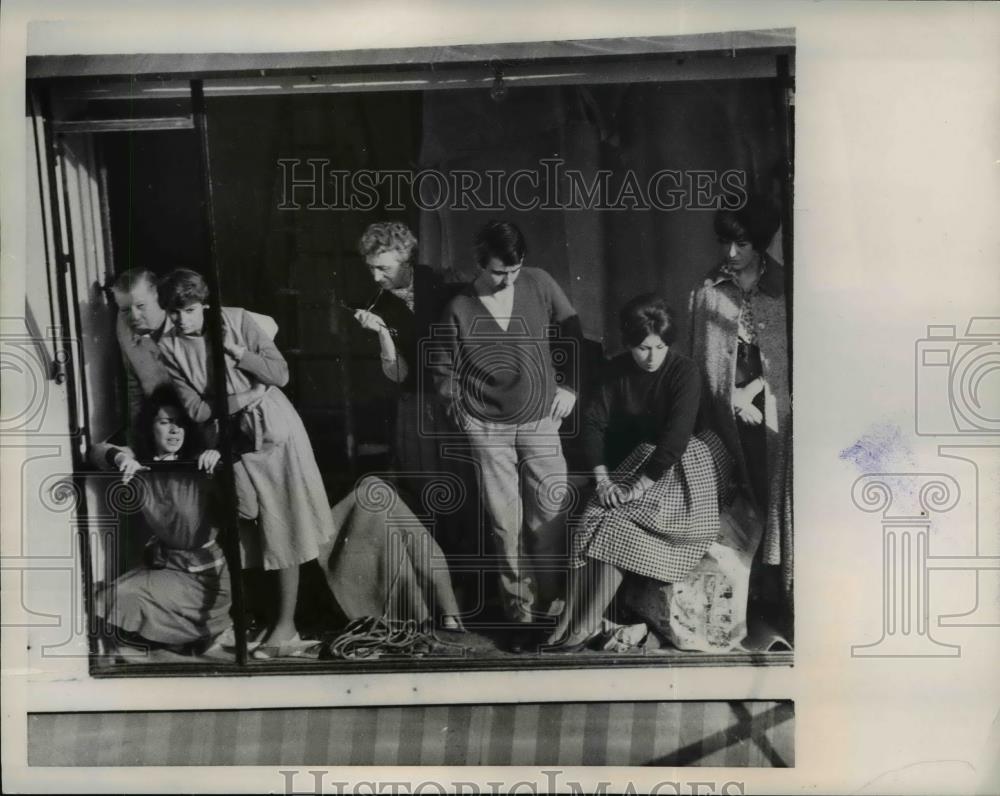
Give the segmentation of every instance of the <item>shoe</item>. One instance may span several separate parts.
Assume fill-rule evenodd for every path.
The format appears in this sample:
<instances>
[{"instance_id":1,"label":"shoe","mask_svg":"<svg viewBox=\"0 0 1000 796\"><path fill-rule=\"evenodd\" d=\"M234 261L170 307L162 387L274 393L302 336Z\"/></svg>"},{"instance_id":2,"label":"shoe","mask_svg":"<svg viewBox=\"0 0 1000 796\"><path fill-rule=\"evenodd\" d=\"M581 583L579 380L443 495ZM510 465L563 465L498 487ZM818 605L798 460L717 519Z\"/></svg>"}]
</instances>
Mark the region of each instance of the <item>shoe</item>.
<instances>
[{"instance_id":1,"label":"shoe","mask_svg":"<svg viewBox=\"0 0 1000 796\"><path fill-rule=\"evenodd\" d=\"M537 652L543 643L549 628L531 623L526 623L524 626L513 631L508 641L507 647L508 651L517 654Z\"/></svg>"},{"instance_id":2,"label":"shoe","mask_svg":"<svg viewBox=\"0 0 1000 796\"><path fill-rule=\"evenodd\" d=\"M546 612L546 616L551 617L559 617L564 613L566 606L565 600L561 598L556 598L551 602L547 611Z\"/></svg>"},{"instance_id":3,"label":"shoe","mask_svg":"<svg viewBox=\"0 0 1000 796\"><path fill-rule=\"evenodd\" d=\"M233 626L230 626L213 639L206 651L214 651L218 649L231 651L235 646L235 634Z\"/></svg>"},{"instance_id":4,"label":"shoe","mask_svg":"<svg viewBox=\"0 0 1000 796\"><path fill-rule=\"evenodd\" d=\"M267 660L279 658L318 658L320 643L312 640L303 640L298 633L290 639L276 644L261 644L254 649L250 656L255 660Z\"/></svg>"},{"instance_id":5,"label":"shoe","mask_svg":"<svg viewBox=\"0 0 1000 796\"><path fill-rule=\"evenodd\" d=\"M267 631L266 627L262 627L255 631L247 641L247 652L251 653L259 648Z\"/></svg>"},{"instance_id":6,"label":"shoe","mask_svg":"<svg viewBox=\"0 0 1000 796\"><path fill-rule=\"evenodd\" d=\"M600 630L588 635L579 641L570 643L568 640L574 636L569 636L552 645L543 646L541 651L545 653L560 654L567 654L579 652L590 649L590 645L600 634Z\"/></svg>"},{"instance_id":7,"label":"shoe","mask_svg":"<svg viewBox=\"0 0 1000 796\"><path fill-rule=\"evenodd\" d=\"M235 629L231 626L217 636L207 649L206 652L212 652L220 650L228 652L234 652L236 647ZM266 632L266 628L260 628L247 640L247 649L248 653L259 647L262 639Z\"/></svg>"},{"instance_id":8,"label":"shoe","mask_svg":"<svg viewBox=\"0 0 1000 796\"><path fill-rule=\"evenodd\" d=\"M466 630L460 619L456 616L452 615L445 615L441 617L440 626L440 630L448 632L461 633L465 633Z\"/></svg>"}]
</instances>

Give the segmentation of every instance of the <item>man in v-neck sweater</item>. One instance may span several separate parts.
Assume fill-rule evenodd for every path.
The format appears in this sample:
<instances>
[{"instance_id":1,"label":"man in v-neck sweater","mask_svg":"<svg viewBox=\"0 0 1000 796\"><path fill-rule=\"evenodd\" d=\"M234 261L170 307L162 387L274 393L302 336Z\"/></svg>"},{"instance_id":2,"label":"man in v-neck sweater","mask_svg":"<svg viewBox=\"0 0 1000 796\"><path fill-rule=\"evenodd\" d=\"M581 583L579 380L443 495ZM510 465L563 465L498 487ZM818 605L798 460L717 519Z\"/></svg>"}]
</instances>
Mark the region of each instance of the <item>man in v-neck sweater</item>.
<instances>
[{"instance_id":1,"label":"man in v-neck sweater","mask_svg":"<svg viewBox=\"0 0 1000 796\"><path fill-rule=\"evenodd\" d=\"M506 612L511 621L523 623L544 612L528 558L558 555L563 534L561 497L566 494L566 465L559 436L559 424L571 412L576 400L576 355L582 336L579 318L563 291L546 271L523 266L526 245L519 228L507 222L490 222L476 235L475 254L483 273L448 303L441 322L450 333L452 350L432 367L436 386L454 423L467 434L482 475L482 490L500 561L500 584ZM575 339L578 345L562 349L558 368L553 362L553 341Z\"/></svg>"}]
</instances>

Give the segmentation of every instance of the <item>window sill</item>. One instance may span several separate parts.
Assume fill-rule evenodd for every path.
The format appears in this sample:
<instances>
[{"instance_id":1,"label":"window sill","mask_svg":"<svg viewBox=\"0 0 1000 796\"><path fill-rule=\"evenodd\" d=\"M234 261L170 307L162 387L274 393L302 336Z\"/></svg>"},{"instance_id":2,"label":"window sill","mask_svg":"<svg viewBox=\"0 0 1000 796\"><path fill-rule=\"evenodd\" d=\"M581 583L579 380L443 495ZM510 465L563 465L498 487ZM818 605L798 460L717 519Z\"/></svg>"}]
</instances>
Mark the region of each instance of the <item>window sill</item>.
<instances>
[{"instance_id":1,"label":"window sill","mask_svg":"<svg viewBox=\"0 0 1000 796\"><path fill-rule=\"evenodd\" d=\"M460 672L559 671L569 669L603 669L636 668L649 669L790 666L794 664L794 653L788 649L779 651L718 653L638 651L634 653L620 653L591 651L569 654L539 653L476 658L466 656L386 657L376 660L314 660L292 659L250 662L245 668L234 663L198 662L163 663L159 662L125 664L95 660L91 665L90 674L96 678L133 678L202 676L224 676L235 677L277 675L306 676L316 674L401 674L412 675L428 672Z\"/></svg>"}]
</instances>

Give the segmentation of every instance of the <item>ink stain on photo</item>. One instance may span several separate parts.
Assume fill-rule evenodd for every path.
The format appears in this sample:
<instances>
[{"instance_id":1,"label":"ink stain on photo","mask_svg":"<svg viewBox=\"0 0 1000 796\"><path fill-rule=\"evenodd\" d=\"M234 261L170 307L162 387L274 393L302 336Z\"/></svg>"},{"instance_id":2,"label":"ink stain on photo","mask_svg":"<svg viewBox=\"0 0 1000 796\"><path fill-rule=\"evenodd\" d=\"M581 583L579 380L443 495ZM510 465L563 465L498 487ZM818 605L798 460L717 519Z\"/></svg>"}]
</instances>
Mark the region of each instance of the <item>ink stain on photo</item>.
<instances>
[{"instance_id":1,"label":"ink stain on photo","mask_svg":"<svg viewBox=\"0 0 1000 796\"><path fill-rule=\"evenodd\" d=\"M893 423L885 422L872 425L868 431L853 444L839 453L839 458L854 464L862 474L898 471L908 466L913 466L915 462L912 451L899 426Z\"/></svg>"}]
</instances>

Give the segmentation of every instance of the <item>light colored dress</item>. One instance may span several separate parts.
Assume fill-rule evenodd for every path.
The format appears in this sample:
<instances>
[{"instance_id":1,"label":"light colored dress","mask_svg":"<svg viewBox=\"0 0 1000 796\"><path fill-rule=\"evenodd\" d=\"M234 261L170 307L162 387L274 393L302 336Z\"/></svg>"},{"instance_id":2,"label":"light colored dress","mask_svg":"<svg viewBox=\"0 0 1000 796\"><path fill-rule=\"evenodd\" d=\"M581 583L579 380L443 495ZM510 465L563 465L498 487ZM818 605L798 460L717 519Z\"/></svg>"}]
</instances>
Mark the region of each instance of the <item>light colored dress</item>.
<instances>
[{"instance_id":1,"label":"light colored dress","mask_svg":"<svg viewBox=\"0 0 1000 796\"><path fill-rule=\"evenodd\" d=\"M263 397L233 414L234 473L240 516L256 520L260 529L260 560L246 560L245 565L281 570L317 558L319 546L336 533L326 493L308 435L295 408L280 389L288 380L288 365L275 345L246 311L238 308L222 308L226 339L247 349L238 364L226 356L226 395L243 393L258 383L268 385ZM176 327L160 339L164 362L186 411L194 421L204 423L212 418L213 393L209 386L213 363L203 335L182 335Z\"/></svg>"}]
</instances>

